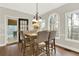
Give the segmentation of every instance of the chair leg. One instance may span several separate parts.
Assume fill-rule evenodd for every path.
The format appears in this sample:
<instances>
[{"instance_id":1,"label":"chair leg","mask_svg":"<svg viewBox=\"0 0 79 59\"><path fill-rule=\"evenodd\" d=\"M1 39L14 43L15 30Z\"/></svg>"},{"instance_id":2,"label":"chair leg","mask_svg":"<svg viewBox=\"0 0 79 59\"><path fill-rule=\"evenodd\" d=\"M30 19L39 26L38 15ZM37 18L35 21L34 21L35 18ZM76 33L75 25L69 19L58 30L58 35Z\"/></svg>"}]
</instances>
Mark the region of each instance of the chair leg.
<instances>
[{"instance_id":1,"label":"chair leg","mask_svg":"<svg viewBox=\"0 0 79 59\"><path fill-rule=\"evenodd\" d=\"M49 42L45 42L46 44L46 52L47 56L50 56L49 49Z\"/></svg>"},{"instance_id":2,"label":"chair leg","mask_svg":"<svg viewBox=\"0 0 79 59\"><path fill-rule=\"evenodd\" d=\"M23 43L21 43L21 49L20 49L22 53L23 49Z\"/></svg>"},{"instance_id":3,"label":"chair leg","mask_svg":"<svg viewBox=\"0 0 79 59\"><path fill-rule=\"evenodd\" d=\"M51 43L51 55L53 52L53 43Z\"/></svg>"},{"instance_id":4,"label":"chair leg","mask_svg":"<svg viewBox=\"0 0 79 59\"><path fill-rule=\"evenodd\" d=\"M55 56L56 54L56 50L55 43L55 39L53 39L53 43L51 43L51 47L54 54Z\"/></svg>"},{"instance_id":5,"label":"chair leg","mask_svg":"<svg viewBox=\"0 0 79 59\"><path fill-rule=\"evenodd\" d=\"M56 51L55 42L55 38L54 41L54 46L53 47L54 51L54 55L56 55Z\"/></svg>"},{"instance_id":6,"label":"chair leg","mask_svg":"<svg viewBox=\"0 0 79 59\"><path fill-rule=\"evenodd\" d=\"M48 49L47 46L47 42L46 44L46 53L48 56L48 52L47 49Z\"/></svg>"},{"instance_id":7,"label":"chair leg","mask_svg":"<svg viewBox=\"0 0 79 59\"><path fill-rule=\"evenodd\" d=\"M24 43L22 43L23 55L24 57L25 55L26 46L25 42L26 44L25 40Z\"/></svg>"},{"instance_id":8,"label":"chair leg","mask_svg":"<svg viewBox=\"0 0 79 59\"><path fill-rule=\"evenodd\" d=\"M33 57L35 55L35 51L34 42L32 47L33 49Z\"/></svg>"},{"instance_id":9,"label":"chair leg","mask_svg":"<svg viewBox=\"0 0 79 59\"><path fill-rule=\"evenodd\" d=\"M50 52L49 45L49 41L48 43L48 56L50 56Z\"/></svg>"},{"instance_id":10,"label":"chair leg","mask_svg":"<svg viewBox=\"0 0 79 59\"><path fill-rule=\"evenodd\" d=\"M23 45L23 56L25 56L25 49L26 49L25 45Z\"/></svg>"},{"instance_id":11,"label":"chair leg","mask_svg":"<svg viewBox=\"0 0 79 59\"><path fill-rule=\"evenodd\" d=\"M36 51L35 55L38 55L38 50L40 53L39 46L40 45L36 44L36 48L35 51Z\"/></svg>"}]
</instances>

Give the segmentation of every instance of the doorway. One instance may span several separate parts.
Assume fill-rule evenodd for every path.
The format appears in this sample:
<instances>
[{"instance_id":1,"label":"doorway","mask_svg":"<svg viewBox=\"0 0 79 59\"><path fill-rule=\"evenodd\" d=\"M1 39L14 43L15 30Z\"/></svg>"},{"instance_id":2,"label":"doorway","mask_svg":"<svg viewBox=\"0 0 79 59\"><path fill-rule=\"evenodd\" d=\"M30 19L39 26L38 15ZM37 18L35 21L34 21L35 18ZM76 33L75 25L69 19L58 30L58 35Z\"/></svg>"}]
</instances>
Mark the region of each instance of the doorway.
<instances>
[{"instance_id":1,"label":"doorway","mask_svg":"<svg viewBox=\"0 0 79 59\"><path fill-rule=\"evenodd\" d=\"M7 43L9 44L17 42L17 20L15 19L8 19L8 28L7 32L8 36Z\"/></svg>"},{"instance_id":2,"label":"doorway","mask_svg":"<svg viewBox=\"0 0 79 59\"><path fill-rule=\"evenodd\" d=\"M28 21L29 23L28 19L19 18L18 21L18 33L19 37L18 35L19 42L21 42L20 37L21 39L20 34L21 31L24 32L28 31Z\"/></svg>"}]
</instances>

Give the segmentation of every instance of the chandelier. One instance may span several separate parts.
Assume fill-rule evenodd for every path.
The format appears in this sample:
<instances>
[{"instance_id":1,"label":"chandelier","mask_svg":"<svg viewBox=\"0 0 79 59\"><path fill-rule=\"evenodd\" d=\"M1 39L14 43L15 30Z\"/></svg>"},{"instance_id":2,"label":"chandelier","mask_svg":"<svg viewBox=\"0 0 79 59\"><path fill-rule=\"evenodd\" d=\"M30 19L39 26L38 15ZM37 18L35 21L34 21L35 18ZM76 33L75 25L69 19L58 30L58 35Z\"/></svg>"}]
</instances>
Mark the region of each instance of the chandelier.
<instances>
[{"instance_id":1,"label":"chandelier","mask_svg":"<svg viewBox=\"0 0 79 59\"><path fill-rule=\"evenodd\" d=\"M40 24L42 21L41 17L39 16L38 9L38 3L36 3L36 14L33 19L32 22L33 28L38 30L38 28L39 30L41 26L40 25L42 24Z\"/></svg>"}]
</instances>

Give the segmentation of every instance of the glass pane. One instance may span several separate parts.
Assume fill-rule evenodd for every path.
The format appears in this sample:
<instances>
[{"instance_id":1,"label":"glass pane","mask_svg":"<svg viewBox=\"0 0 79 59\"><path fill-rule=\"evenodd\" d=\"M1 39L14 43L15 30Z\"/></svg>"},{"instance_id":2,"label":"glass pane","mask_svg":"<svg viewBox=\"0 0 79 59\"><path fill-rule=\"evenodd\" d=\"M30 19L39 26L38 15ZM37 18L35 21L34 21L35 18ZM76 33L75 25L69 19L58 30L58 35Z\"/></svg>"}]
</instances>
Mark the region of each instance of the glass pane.
<instances>
[{"instance_id":1,"label":"glass pane","mask_svg":"<svg viewBox=\"0 0 79 59\"><path fill-rule=\"evenodd\" d=\"M56 32L56 37L59 37L59 24L58 15L55 14L49 17L51 18L49 19L50 21L49 25L50 23L49 27L50 25L50 29L51 31L55 30Z\"/></svg>"},{"instance_id":2,"label":"glass pane","mask_svg":"<svg viewBox=\"0 0 79 59\"><path fill-rule=\"evenodd\" d=\"M14 32L18 30L16 28L18 27L14 25L8 25L8 38L12 38L18 34L13 35Z\"/></svg>"},{"instance_id":3,"label":"glass pane","mask_svg":"<svg viewBox=\"0 0 79 59\"><path fill-rule=\"evenodd\" d=\"M71 39L75 40L79 40L79 14L75 13L74 14L70 14L71 16L72 17L67 17L68 25L68 38Z\"/></svg>"}]
</instances>

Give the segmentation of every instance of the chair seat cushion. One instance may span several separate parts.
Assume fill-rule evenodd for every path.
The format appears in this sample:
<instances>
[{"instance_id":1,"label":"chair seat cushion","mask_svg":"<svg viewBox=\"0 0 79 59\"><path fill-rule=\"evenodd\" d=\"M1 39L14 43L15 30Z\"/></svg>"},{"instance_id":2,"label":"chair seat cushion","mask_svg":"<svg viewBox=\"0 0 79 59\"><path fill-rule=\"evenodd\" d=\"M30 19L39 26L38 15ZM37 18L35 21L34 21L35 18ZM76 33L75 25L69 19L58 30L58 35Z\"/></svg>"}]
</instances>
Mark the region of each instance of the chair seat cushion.
<instances>
[{"instance_id":1,"label":"chair seat cushion","mask_svg":"<svg viewBox=\"0 0 79 59\"><path fill-rule=\"evenodd\" d=\"M53 43L53 40L52 40L50 41L49 42L49 43Z\"/></svg>"},{"instance_id":2,"label":"chair seat cushion","mask_svg":"<svg viewBox=\"0 0 79 59\"><path fill-rule=\"evenodd\" d=\"M42 42L37 45L41 46L45 46L45 44L46 43Z\"/></svg>"}]
</instances>

